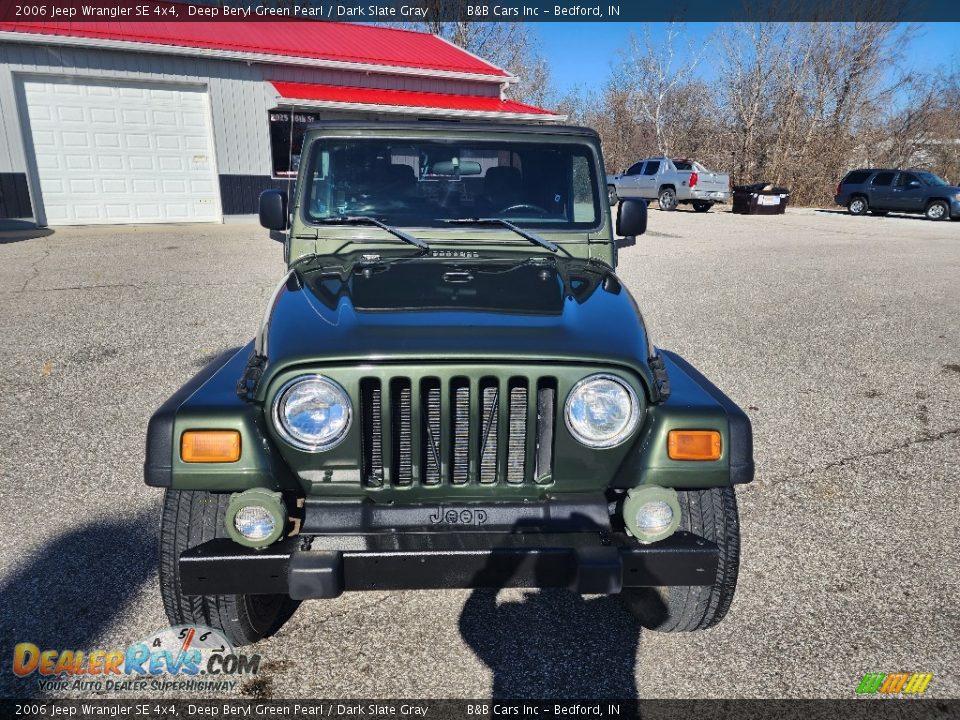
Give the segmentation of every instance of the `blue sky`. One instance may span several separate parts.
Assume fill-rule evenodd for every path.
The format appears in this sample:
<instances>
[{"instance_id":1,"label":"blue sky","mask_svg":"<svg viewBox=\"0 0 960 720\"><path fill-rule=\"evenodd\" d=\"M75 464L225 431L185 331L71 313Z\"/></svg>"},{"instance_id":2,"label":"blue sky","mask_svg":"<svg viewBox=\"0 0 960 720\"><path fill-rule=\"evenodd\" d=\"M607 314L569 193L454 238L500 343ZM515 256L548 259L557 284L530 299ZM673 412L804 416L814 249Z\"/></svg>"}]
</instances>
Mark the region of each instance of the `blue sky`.
<instances>
[{"instance_id":1,"label":"blue sky","mask_svg":"<svg viewBox=\"0 0 960 720\"><path fill-rule=\"evenodd\" d=\"M599 88L607 78L611 61L615 61L618 48L625 47L629 31L642 34L642 26L634 23L557 23L532 23L531 28L539 36L544 54L550 62L553 82L558 90L563 93L579 85L585 88ZM904 53L905 63L908 69L928 69L960 63L960 23L924 23L917 26L917 34ZM704 41L717 27L719 23L689 23L686 29L695 41ZM655 23L651 27L654 38L662 35L665 26ZM709 56L700 67L700 73L710 77Z\"/></svg>"}]
</instances>

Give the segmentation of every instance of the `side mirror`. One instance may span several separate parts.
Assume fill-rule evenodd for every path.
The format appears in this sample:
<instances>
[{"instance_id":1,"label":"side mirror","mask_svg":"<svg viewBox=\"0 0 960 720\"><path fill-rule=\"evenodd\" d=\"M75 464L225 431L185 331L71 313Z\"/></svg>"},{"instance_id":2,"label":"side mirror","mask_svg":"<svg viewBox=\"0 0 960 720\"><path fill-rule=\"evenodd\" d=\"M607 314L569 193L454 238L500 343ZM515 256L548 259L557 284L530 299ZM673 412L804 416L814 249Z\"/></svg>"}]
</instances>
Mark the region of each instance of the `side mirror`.
<instances>
[{"instance_id":1,"label":"side mirror","mask_svg":"<svg viewBox=\"0 0 960 720\"><path fill-rule=\"evenodd\" d=\"M634 237L645 233L647 226L647 204L645 200L627 199L620 200L616 222L616 235L623 237Z\"/></svg>"},{"instance_id":2,"label":"side mirror","mask_svg":"<svg viewBox=\"0 0 960 720\"><path fill-rule=\"evenodd\" d=\"M259 199L259 219L262 226L272 231L285 231L288 226L288 219L287 196L285 192L277 189L269 189L262 192Z\"/></svg>"}]
</instances>

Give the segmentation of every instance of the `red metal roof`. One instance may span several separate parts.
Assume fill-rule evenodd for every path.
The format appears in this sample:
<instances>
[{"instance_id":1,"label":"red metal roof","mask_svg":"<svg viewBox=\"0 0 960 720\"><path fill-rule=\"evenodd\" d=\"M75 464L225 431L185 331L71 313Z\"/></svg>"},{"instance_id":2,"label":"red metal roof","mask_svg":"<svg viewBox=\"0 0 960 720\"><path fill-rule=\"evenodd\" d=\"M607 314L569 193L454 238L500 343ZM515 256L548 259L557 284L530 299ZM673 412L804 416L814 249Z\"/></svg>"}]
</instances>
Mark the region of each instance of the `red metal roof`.
<instances>
[{"instance_id":1,"label":"red metal roof","mask_svg":"<svg viewBox=\"0 0 960 720\"><path fill-rule=\"evenodd\" d=\"M264 21L164 22L142 21L76 22L0 22L0 31L49 35L105 41L115 41L285 57L315 61L323 61L484 76L500 79L510 77L508 73L433 35L385 27L338 22L301 20L297 21Z\"/></svg>"},{"instance_id":2,"label":"red metal roof","mask_svg":"<svg viewBox=\"0 0 960 720\"><path fill-rule=\"evenodd\" d=\"M498 97L492 97L359 87L352 87L324 84L313 84L270 81L282 98L307 104L342 104L405 108L420 108L437 111L459 111L464 114L534 115L547 119L555 116L550 111L513 100L502 100Z\"/></svg>"}]
</instances>

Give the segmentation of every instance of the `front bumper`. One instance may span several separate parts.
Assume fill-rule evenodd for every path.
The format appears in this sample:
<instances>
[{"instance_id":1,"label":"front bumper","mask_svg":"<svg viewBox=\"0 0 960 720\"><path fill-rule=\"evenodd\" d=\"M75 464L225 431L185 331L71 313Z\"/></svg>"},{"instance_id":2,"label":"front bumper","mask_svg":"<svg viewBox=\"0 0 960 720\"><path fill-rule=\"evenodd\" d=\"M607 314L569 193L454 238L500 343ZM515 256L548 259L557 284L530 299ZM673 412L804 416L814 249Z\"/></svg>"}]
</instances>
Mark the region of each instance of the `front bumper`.
<instances>
[{"instance_id":1,"label":"front bumper","mask_svg":"<svg viewBox=\"0 0 960 720\"><path fill-rule=\"evenodd\" d=\"M304 535L287 539L261 551L245 548L228 539L214 539L183 552L179 562L181 590L188 595L243 594L289 594L293 599L334 598L346 591L378 590L523 587L528 588L563 587L585 594L614 594L626 587L713 584L720 552L716 544L690 533L679 532L660 542L643 546L622 533L584 532L547 533L523 532L440 531L338 535Z\"/></svg>"}]
</instances>

